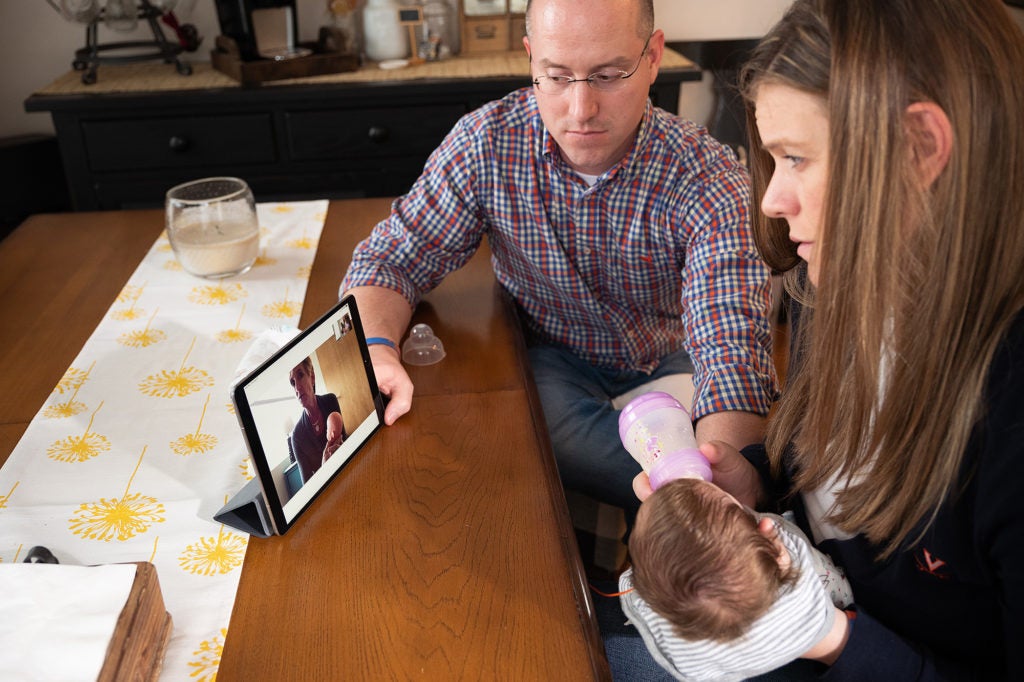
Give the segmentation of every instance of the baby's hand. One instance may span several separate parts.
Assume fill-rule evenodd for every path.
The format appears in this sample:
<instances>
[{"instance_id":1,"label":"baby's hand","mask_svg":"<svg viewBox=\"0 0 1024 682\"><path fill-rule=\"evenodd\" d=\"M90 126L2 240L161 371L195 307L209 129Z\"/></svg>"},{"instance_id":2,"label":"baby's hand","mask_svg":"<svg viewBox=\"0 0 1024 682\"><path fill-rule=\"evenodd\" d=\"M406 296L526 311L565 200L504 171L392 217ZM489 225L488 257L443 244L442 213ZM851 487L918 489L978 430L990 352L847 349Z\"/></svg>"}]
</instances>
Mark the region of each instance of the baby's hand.
<instances>
[{"instance_id":1,"label":"baby's hand","mask_svg":"<svg viewBox=\"0 0 1024 682\"><path fill-rule=\"evenodd\" d=\"M653 491L647 472L641 471L633 480L633 491L641 502L653 493Z\"/></svg>"},{"instance_id":2,"label":"baby's hand","mask_svg":"<svg viewBox=\"0 0 1024 682\"><path fill-rule=\"evenodd\" d=\"M815 660L828 665L832 665L842 652L849 636L849 617L845 611L833 606L833 621L831 629L822 639L801 656L801 658Z\"/></svg>"}]
</instances>

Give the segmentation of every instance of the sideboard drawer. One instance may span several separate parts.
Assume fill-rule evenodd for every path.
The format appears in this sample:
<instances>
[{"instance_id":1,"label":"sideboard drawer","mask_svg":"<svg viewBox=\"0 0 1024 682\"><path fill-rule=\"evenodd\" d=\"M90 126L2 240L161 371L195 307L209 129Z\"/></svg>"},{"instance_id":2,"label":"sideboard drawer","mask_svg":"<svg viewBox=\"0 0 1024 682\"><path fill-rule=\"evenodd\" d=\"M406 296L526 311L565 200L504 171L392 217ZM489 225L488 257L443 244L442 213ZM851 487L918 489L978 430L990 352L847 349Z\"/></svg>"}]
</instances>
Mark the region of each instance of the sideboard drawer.
<instances>
[{"instance_id":1,"label":"sideboard drawer","mask_svg":"<svg viewBox=\"0 0 1024 682\"><path fill-rule=\"evenodd\" d=\"M266 114L223 116L187 116L172 118L149 118L122 120L84 120L81 125L90 167L95 171L193 167L275 162L276 158L271 116Z\"/></svg>"},{"instance_id":2,"label":"sideboard drawer","mask_svg":"<svg viewBox=\"0 0 1024 682\"><path fill-rule=\"evenodd\" d=\"M425 159L437 146L467 109L464 105L427 105L404 108L376 108L341 110L295 111L287 113L287 136L292 160L296 161L365 158L387 156L417 156Z\"/></svg>"}]
</instances>

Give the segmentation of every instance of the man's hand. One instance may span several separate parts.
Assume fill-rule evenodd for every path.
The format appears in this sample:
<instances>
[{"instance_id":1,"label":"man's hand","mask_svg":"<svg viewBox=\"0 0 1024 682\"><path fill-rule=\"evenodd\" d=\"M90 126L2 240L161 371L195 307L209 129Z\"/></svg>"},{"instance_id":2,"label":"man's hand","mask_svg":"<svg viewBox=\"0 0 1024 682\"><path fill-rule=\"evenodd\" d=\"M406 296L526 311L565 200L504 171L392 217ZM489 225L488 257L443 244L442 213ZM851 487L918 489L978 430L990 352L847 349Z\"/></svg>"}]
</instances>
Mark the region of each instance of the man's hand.
<instances>
[{"instance_id":1,"label":"man's hand","mask_svg":"<svg viewBox=\"0 0 1024 682\"><path fill-rule=\"evenodd\" d=\"M370 355L374 372L380 391L390 399L385 409L384 420L386 425L391 425L400 417L410 410L414 387L408 374L401 363L398 351L387 346L377 344L370 347Z\"/></svg>"},{"instance_id":2,"label":"man's hand","mask_svg":"<svg viewBox=\"0 0 1024 682\"><path fill-rule=\"evenodd\" d=\"M379 286L356 286L344 293L353 295L357 301L366 338L379 337L391 340L398 344L411 319L412 308L409 302L398 292ZM370 356L378 386L381 392L390 399L384 414L385 424L390 425L410 410L414 387L401 362L399 349L379 344L369 346Z\"/></svg>"},{"instance_id":3,"label":"man's hand","mask_svg":"<svg viewBox=\"0 0 1024 682\"><path fill-rule=\"evenodd\" d=\"M721 440L701 444L699 448L712 466L712 481L719 487L732 495L743 504L755 510L764 495L763 486L759 475L752 464L735 448Z\"/></svg>"}]
</instances>

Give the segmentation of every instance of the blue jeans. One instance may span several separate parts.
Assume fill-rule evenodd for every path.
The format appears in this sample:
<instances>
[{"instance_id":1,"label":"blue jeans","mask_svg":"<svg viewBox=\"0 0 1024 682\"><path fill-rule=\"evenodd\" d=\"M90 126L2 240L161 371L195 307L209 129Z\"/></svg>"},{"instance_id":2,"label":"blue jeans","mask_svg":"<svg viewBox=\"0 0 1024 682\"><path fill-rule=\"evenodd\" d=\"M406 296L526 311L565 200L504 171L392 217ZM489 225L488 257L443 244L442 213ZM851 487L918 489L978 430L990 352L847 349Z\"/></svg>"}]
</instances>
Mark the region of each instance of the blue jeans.
<instances>
[{"instance_id":1,"label":"blue jeans","mask_svg":"<svg viewBox=\"0 0 1024 682\"><path fill-rule=\"evenodd\" d=\"M592 366L565 348L548 345L533 345L527 350L563 486L625 510L628 519L634 518L640 502L632 491L632 480L642 469L623 447L618 434L618 411L610 404L613 398L655 379L670 375L694 372L688 353L681 350L666 356L651 375L636 371L609 370Z\"/></svg>"}]
</instances>

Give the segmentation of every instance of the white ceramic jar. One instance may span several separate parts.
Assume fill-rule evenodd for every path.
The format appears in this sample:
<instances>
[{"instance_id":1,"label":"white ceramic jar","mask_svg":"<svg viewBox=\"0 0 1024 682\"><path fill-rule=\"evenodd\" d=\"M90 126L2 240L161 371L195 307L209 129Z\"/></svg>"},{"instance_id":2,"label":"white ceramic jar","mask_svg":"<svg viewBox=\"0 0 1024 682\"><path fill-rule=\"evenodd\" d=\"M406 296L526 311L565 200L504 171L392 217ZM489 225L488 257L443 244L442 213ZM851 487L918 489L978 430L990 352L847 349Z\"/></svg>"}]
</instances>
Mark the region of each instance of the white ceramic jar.
<instances>
[{"instance_id":1,"label":"white ceramic jar","mask_svg":"<svg viewBox=\"0 0 1024 682\"><path fill-rule=\"evenodd\" d=\"M407 32L400 22L398 13L399 5L395 0L369 0L363 9L363 37L366 56L373 61L381 61L404 58L409 55L409 40Z\"/></svg>"}]
</instances>

